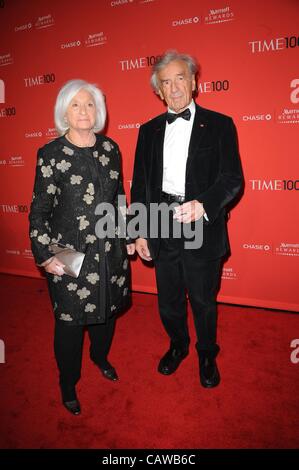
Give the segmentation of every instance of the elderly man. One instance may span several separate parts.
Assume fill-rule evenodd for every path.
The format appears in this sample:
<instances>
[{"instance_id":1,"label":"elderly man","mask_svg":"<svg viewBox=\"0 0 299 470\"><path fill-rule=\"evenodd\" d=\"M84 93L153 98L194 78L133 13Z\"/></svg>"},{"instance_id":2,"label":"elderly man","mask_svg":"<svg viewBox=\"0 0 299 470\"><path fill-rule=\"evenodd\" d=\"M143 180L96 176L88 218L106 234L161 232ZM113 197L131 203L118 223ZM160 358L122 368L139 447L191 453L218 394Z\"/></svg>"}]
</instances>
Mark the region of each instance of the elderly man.
<instances>
[{"instance_id":1,"label":"elderly man","mask_svg":"<svg viewBox=\"0 0 299 470\"><path fill-rule=\"evenodd\" d=\"M187 247L184 235L178 238L170 227L169 237L154 237L148 232L147 237L136 239L136 249L141 258L148 261L153 260L155 266L160 316L170 340L170 348L159 362L158 370L161 374L169 375L175 372L182 361L188 355L190 339L187 324L185 288L187 290L193 314L197 338L196 348L199 356L199 373L201 385L208 388L218 386L221 377L215 360L220 348L216 342L217 314L216 297L220 282L222 259L230 252L226 224L227 207L240 191L243 185L243 179L234 124L230 117L198 106L192 98L196 88L197 65L191 56L170 51L162 56L153 68L151 83L155 91L168 106L168 110L140 127L135 159L131 198L132 203L144 203L148 209L152 203L178 203L173 216L177 224L188 224L198 230L202 229L203 241L199 248Z\"/></svg>"}]
</instances>

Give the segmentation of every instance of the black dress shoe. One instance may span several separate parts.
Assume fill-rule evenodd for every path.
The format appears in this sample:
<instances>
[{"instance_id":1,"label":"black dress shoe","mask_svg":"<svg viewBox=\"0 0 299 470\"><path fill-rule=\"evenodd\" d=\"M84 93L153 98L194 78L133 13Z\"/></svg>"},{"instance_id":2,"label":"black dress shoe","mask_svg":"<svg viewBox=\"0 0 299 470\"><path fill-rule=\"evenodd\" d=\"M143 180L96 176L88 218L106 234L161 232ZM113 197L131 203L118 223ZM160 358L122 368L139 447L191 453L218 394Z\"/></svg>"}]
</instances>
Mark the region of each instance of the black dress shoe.
<instances>
[{"instance_id":1,"label":"black dress shoe","mask_svg":"<svg viewBox=\"0 0 299 470\"><path fill-rule=\"evenodd\" d=\"M80 415L81 411L80 402L79 404L78 400L73 400L71 401L64 401L63 404L65 407L71 414L76 415Z\"/></svg>"},{"instance_id":2,"label":"black dress shoe","mask_svg":"<svg viewBox=\"0 0 299 470\"><path fill-rule=\"evenodd\" d=\"M100 367L99 367L101 372L103 376L104 377L109 380L114 381L120 380L119 379L119 378L115 369L115 368L110 365L110 366L106 368Z\"/></svg>"},{"instance_id":3,"label":"black dress shoe","mask_svg":"<svg viewBox=\"0 0 299 470\"><path fill-rule=\"evenodd\" d=\"M207 357L200 357L199 361L200 375L200 381L202 386L206 388L212 388L217 386L220 382L220 376L218 368L216 363L216 359L214 358L209 357L205 356Z\"/></svg>"},{"instance_id":4,"label":"black dress shoe","mask_svg":"<svg viewBox=\"0 0 299 470\"><path fill-rule=\"evenodd\" d=\"M182 350L171 347L170 348L167 352L161 359L158 366L158 372L164 375L170 375L176 371L183 359L187 356L189 352L188 349L186 349Z\"/></svg>"}]
</instances>

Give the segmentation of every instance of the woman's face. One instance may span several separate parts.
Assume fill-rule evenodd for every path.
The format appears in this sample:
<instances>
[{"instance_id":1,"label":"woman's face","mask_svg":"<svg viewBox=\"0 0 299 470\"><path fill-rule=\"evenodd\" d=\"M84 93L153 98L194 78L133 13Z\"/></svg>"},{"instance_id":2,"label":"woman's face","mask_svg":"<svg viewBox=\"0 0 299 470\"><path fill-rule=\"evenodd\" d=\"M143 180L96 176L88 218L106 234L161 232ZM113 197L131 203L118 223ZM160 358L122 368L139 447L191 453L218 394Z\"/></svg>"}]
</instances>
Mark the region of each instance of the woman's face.
<instances>
[{"instance_id":1,"label":"woman's face","mask_svg":"<svg viewBox=\"0 0 299 470\"><path fill-rule=\"evenodd\" d=\"M66 112L65 116L70 130L82 131L83 130L90 130L94 128L96 117L96 109L94 100L91 94L86 90L82 89L74 96L69 105Z\"/></svg>"}]
</instances>

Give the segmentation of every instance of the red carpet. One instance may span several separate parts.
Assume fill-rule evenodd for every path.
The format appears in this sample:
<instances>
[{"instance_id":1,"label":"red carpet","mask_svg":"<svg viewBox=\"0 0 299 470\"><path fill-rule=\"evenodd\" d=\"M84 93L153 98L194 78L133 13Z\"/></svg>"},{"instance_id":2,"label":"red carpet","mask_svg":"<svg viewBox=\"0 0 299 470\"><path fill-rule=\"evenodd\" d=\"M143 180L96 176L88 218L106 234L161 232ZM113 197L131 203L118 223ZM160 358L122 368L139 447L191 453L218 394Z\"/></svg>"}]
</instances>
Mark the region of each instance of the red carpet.
<instances>
[{"instance_id":1,"label":"red carpet","mask_svg":"<svg viewBox=\"0 0 299 470\"><path fill-rule=\"evenodd\" d=\"M299 448L299 402L298 397L299 365L290 361L290 341L299 337L299 315L226 305L219 305L219 342L222 348L218 360L222 381L218 389L204 390L199 383L193 324L190 318L192 345L190 354L173 376L165 377L156 372L158 360L169 346L158 317L156 295L133 294L133 308L119 319L110 358L121 378L116 384L106 381L88 358L89 341L86 335L81 378L78 389L83 415L74 418L61 406L56 366L53 354L53 319L45 281L20 277L1 275L1 300L0 339L5 341L6 363L0 365L0 448L174 448Z\"/></svg>"}]
</instances>

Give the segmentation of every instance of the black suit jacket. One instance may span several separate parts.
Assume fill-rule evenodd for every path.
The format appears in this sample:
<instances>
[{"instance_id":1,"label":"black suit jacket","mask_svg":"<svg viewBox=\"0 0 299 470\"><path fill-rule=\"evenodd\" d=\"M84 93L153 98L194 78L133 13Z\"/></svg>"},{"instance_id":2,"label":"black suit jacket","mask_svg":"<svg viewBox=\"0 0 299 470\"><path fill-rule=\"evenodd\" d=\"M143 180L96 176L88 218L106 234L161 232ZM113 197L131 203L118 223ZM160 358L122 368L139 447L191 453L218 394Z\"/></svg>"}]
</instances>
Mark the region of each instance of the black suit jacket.
<instances>
[{"instance_id":1,"label":"black suit jacket","mask_svg":"<svg viewBox=\"0 0 299 470\"><path fill-rule=\"evenodd\" d=\"M196 256L206 259L213 259L221 257L228 253L229 247L226 224L226 206L236 197L243 185L243 177L239 155L235 126L231 118L222 114L208 110L196 105L196 111L190 141L186 167L185 188L185 199L188 201L196 199L202 203L206 212L209 222L204 219L203 234L203 244L201 248L194 250ZM166 124L166 112L151 120L140 127L136 151L131 194L131 203L140 202L144 204L149 208L149 203L161 203L163 168L163 149ZM149 248L153 259L157 257L161 240L148 237Z\"/></svg>"}]
</instances>

